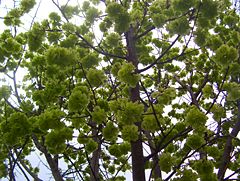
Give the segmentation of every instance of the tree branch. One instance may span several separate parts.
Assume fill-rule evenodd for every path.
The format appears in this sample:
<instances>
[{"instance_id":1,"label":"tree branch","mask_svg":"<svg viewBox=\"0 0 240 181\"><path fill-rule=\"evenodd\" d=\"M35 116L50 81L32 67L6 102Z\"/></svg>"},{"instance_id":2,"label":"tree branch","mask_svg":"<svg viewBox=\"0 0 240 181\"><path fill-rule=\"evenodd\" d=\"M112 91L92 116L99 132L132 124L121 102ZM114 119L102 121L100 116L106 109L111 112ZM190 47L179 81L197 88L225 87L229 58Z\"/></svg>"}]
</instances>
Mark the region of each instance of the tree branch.
<instances>
[{"instance_id":1,"label":"tree branch","mask_svg":"<svg viewBox=\"0 0 240 181\"><path fill-rule=\"evenodd\" d=\"M163 52L155 61L146 67L137 71L137 73L141 73L149 69L158 63L159 60L164 57L173 46L177 41L180 37L180 35L178 35L168 48L164 51Z\"/></svg>"},{"instance_id":2,"label":"tree branch","mask_svg":"<svg viewBox=\"0 0 240 181\"><path fill-rule=\"evenodd\" d=\"M222 157L220 167L219 165L218 175L217 173L218 178L220 181L224 180L224 176L231 158L231 152L233 151L234 147L232 143L232 139L236 137L238 134L240 130L240 100L238 100L237 103L238 114L237 117L237 121L232 129L231 133L230 134L227 139L227 140Z\"/></svg>"}]
</instances>

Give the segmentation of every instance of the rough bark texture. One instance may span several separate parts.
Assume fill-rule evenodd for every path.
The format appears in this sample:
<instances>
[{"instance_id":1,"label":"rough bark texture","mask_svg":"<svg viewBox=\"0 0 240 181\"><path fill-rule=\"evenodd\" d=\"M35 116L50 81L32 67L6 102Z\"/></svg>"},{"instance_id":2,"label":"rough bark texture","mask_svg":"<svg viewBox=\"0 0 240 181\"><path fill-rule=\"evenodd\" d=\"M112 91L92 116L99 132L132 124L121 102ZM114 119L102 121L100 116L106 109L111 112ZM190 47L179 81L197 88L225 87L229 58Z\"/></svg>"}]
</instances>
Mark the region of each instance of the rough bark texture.
<instances>
[{"instance_id":1,"label":"rough bark texture","mask_svg":"<svg viewBox=\"0 0 240 181\"><path fill-rule=\"evenodd\" d=\"M90 161L91 163L90 162L91 169L91 173L90 180L93 181L98 181L100 180L99 173L99 162L101 151L101 145L100 141L98 137L98 132L96 127L95 129L96 123L92 122L91 121L92 127L94 124L94 127L92 129L93 137L94 141L98 143L98 149L94 151L92 157Z\"/></svg>"},{"instance_id":2,"label":"rough bark texture","mask_svg":"<svg viewBox=\"0 0 240 181\"><path fill-rule=\"evenodd\" d=\"M49 165L54 178L56 181L63 181L62 175L60 173L58 166L58 159L51 158L53 157L48 153L44 153L44 154Z\"/></svg>"},{"instance_id":3,"label":"rough bark texture","mask_svg":"<svg viewBox=\"0 0 240 181\"><path fill-rule=\"evenodd\" d=\"M231 154L234 148L232 144L232 140L237 136L240 130L240 101L237 102L238 108L238 116L237 121L232 130L229 136L228 136L224 150L224 153L223 153L221 162L218 173L218 179L219 181L223 181L224 179L225 173L227 169L229 162L230 164Z\"/></svg>"},{"instance_id":4,"label":"rough bark texture","mask_svg":"<svg viewBox=\"0 0 240 181\"><path fill-rule=\"evenodd\" d=\"M38 149L40 151L43 153L49 165L53 176L56 181L63 181L62 175L61 174L59 170L58 163L58 158L56 157L53 158L49 152L48 154L48 152L44 145L43 145L39 142L37 137L34 135L32 135L33 140L35 145Z\"/></svg>"},{"instance_id":5,"label":"rough bark texture","mask_svg":"<svg viewBox=\"0 0 240 181\"><path fill-rule=\"evenodd\" d=\"M142 143L141 128L141 123L140 121L135 124L138 126L139 130L139 137L137 141L131 142L132 164L133 180L134 181L145 181L145 177L144 160ZM135 67L135 70L137 73L138 69L138 61L135 44L134 31L134 29L131 25L128 32L127 31L125 35L126 37L127 49L128 51L127 60L132 63ZM138 85L137 83L136 87L130 89L130 98L132 102L136 102L139 101L140 97L139 83Z\"/></svg>"},{"instance_id":6,"label":"rough bark texture","mask_svg":"<svg viewBox=\"0 0 240 181\"><path fill-rule=\"evenodd\" d=\"M156 149L156 148L153 142L152 143L152 138L149 132L147 131L144 132L144 133L148 139L148 142L150 146L151 154L153 154L155 155L152 157L153 165L152 171L153 175L151 177L155 179L159 178L162 179L161 168L160 170L159 159L158 154L154 154L155 153Z\"/></svg>"}]
</instances>

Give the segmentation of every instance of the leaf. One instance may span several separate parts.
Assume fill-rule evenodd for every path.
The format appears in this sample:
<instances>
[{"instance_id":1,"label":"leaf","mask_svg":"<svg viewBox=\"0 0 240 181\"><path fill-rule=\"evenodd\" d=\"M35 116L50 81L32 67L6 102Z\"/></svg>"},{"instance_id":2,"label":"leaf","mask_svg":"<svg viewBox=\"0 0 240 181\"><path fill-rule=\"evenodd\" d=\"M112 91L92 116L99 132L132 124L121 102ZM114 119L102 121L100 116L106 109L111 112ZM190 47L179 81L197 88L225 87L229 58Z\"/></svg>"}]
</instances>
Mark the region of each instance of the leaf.
<instances>
[{"instance_id":1,"label":"leaf","mask_svg":"<svg viewBox=\"0 0 240 181\"><path fill-rule=\"evenodd\" d=\"M119 79L125 83L126 83L131 87L135 87L138 82L140 78L140 75L134 73L135 69L134 65L130 63L124 63L121 67L119 71L118 70L118 75Z\"/></svg>"},{"instance_id":2,"label":"leaf","mask_svg":"<svg viewBox=\"0 0 240 181\"><path fill-rule=\"evenodd\" d=\"M101 86L104 82L106 78L103 72L103 71L91 68L88 71L86 76L88 80L92 87L97 87Z\"/></svg>"},{"instance_id":3,"label":"leaf","mask_svg":"<svg viewBox=\"0 0 240 181\"><path fill-rule=\"evenodd\" d=\"M85 108L86 108L90 100L89 101L89 96L87 92L86 93L87 88L82 86L78 87L76 87L73 91L69 98L69 100L68 107L71 112L76 112L80 111Z\"/></svg>"},{"instance_id":4,"label":"leaf","mask_svg":"<svg viewBox=\"0 0 240 181\"><path fill-rule=\"evenodd\" d=\"M129 141L137 141L138 139L138 127L134 125L127 125L125 126L124 126L121 132L122 132L122 136L123 140L131 142Z\"/></svg>"},{"instance_id":5,"label":"leaf","mask_svg":"<svg viewBox=\"0 0 240 181\"><path fill-rule=\"evenodd\" d=\"M170 34L174 34L185 35L189 34L190 28L189 23L187 19L187 17L181 17L181 18L171 21L167 26L167 30L168 30Z\"/></svg>"},{"instance_id":6,"label":"leaf","mask_svg":"<svg viewBox=\"0 0 240 181\"><path fill-rule=\"evenodd\" d=\"M74 50L61 47L50 47L46 53L46 59L48 64L50 65L55 64L61 66L65 66L73 64L76 60L77 59L76 52Z\"/></svg>"},{"instance_id":7,"label":"leaf","mask_svg":"<svg viewBox=\"0 0 240 181\"><path fill-rule=\"evenodd\" d=\"M4 99L2 98L7 99L9 98L11 94L11 90L10 86L4 85L0 87L0 99Z\"/></svg>"}]
</instances>

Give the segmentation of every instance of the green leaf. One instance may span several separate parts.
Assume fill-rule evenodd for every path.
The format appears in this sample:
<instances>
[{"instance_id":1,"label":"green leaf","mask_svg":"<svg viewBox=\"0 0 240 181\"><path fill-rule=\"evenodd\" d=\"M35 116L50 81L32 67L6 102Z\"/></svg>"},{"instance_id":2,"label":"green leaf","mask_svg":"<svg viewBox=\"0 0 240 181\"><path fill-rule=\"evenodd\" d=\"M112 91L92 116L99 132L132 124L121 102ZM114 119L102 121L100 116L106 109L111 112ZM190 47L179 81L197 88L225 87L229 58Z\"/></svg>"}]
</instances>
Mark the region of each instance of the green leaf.
<instances>
[{"instance_id":1,"label":"green leaf","mask_svg":"<svg viewBox=\"0 0 240 181\"><path fill-rule=\"evenodd\" d=\"M28 33L28 44L30 51L36 51L41 47L43 42L45 38L45 32L39 23L34 23L33 27L32 28Z\"/></svg>"},{"instance_id":2,"label":"green leaf","mask_svg":"<svg viewBox=\"0 0 240 181\"><path fill-rule=\"evenodd\" d=\"M210 0L203 0L202 2L201 11L205 19L206 18L215 18L213 17L217 16L217 10L218 10L217 8L218 6L216 1Z\"/></svg>"},{"instance_id":3,"label":"green leaf","mask_svg":"<svg viewBox=\"0 0 240 181\"><path fill-rule=\"evenodd\" d=\"M215 59L216 63L224 67L226 67L237 59L238 55L237 51L234 47L230 47L227 45L223 44L223 45L219 47L216 51Z\"/></svg>"},{"instance_id":4,"label":"green leaf","mask_svg":"<svg viewBox=\"0 0 240 181\"><path fill-rule=\"evenodd\" d=\"M167 30L168 30L170 34L174 34L185 35L189 34L190 30L189 22L187 18L188 17L181 17L181 18L171 21L167 26Z\"/></svg>"},{"instance_id":5,"label":"green leaf","mask_svg":"<svg viewBox=\"0 0 240 181\"><path fill-rule=\"evenodd\" d=\"M92 68L97 66L100 60L100 58L94 53L90 53L88 54L83 58L80 60L82 64L83 67L86 68Z\"/></svg>"},{"instance_id":6,"label":"green leaf","mask_svg":"<svg viewBox=\"0 0 240 181\"><path fill-rule=\"evenodd\" d=\"M49 149L50 153L54 154L63 153L67 145L65 143L66 140L71 140L72 138L73 131L70 129L66 127L59 130L54 130L47 134L46 137L46 144Z\"/></svg>"},{"instance_id":7,"label":"green leaf","mask_svg":"<svg viewBox=\"0 0 240 181\"><path fill-rule=\"evenodd\" d=\"M173 1L173 3L174 9L185 12L186 11L190 9L190 8L194 6L196 1L194 0L187 0L189 1L181 0L177 0Z\"/></svg>"},{"instance_id":8,"label":"green leaf","mask_svg":"<svg viewBox=\"0 0 240 181\"><path fill-rule=\"evenodd\" d=\"M121 5L113 2L108 4L106 11L108 14L109 18L113 20L115 23L115 30L120 33L126 32L130 25L130 16L126 9Z\"/></svg>"},{"instance_id":9,"label":"green leaf","mask_svg":"<svg viewBox=\"0 0 240 181\"><path fill-rule=\"evenodd\" d=\"M97 9L93 7L89 7L86 12L86 20L90 23L92 24L97 19L100 14L98 10L99 9Z\"/></svg>"},{"instance_id":10,"label":"green leaf","mask_svg":"<svg viewBox=\"0 0 240 181\"><path fill-rule=\"evenodd\" d=\"M138 139L138 127L134 125L127 125L125 126L124 126L121 132L122 132L122 136L123 140L131 142L129 141L137 141Z\"/></svg>"},{"instance_id":11,"label":"green leaf","mask_svg":"<svg viewBox=\"0 0 240 181\"><path fill-rule=\"evenodd\" d=\"M98 143L93 140L94 139L89 139L87 143L86 144L85 148L88 153L91 153L95 151L98 147Z\"/></svg>"},{"instance_id":12,"label":"green leaf","mask_svg":"<svg viewBox=\"0 0 240 181\"><path fill-rule=\"evenodd\" d=\"M87 73L86 78L87 76L87 79L92 87L97 87L101 86L104 82L106 78L103 71L101 70L90 68Z\"/></svg>"},{"instance_id":13,"label":"green leaf","mask_svg":"<svg viewBox=\"0 0 240 181\"><path fill-rule=\"evenodd\" d=\"M203 137L203 136L196 134L194 134L192 135L187 138L186 145L190 147L192 149L197 149L201 147L205 142L204 138Z\"/></svg>"},{"instance_id":14,"label":"green leaf","mask_svg":"<svg viewBox=\"0 0 240 181\"><path fill-rule=\"evenodd\" d=\"M208 119L206 115L199 110L199 109L194 106L192 106L190 110L188 112L185 118L186 121L189 126L191 126L196 129L200 128L205 125L205 124L207 120Z\"/></svg>"},{"instance_id":15,"label":"green leaf","mask_svg":"<svg viewBox=\"0 0 240 181\"><path fill-rule=\"evenodd\" d=\"M50 65L55 64L61 66L65 66L73 64L76 60L77 58L76 53L73 49L69 49L61 47L50 47L46 53L46 59L48 64Z\"/></svg>"},{"instance_id":16,"label":"green leaf","mask_svg":"<svg viewBox=\"0 0 240 181\"><path fill-rule=\"evenodd\" d=\"M0 87L0 99L4 99L2 98L7 99L9 98L11 94L11 90L10 86L4 85Z\"/></svg>"},{"instance_id":17,"label":"green leaf","mask_svg":"<svg viewBox=\"0 0 240 181\"><path fill-rule=\"evenodd\" d=\"M159 128L157 122L159 120L156 120L155 116L152 115L148 115L144 117L142 124L143 129L151 131L159 130L157 129Z\"/></svg>"},{"instance_id":18,"label":"green leaf","mask_svg":"<svg viewBox=\"0 0 240 181\"><path fill-rule=\"evenodd\" d=\"M118 107L116 109L118 114L117 113L120 123L132 125L130 124L141 121L142 114L144 110L143 105L139 104L135 102L126 102L123 100L120 110L118 110L117 111Z\"/></svg>"},{"instance_id":19,"label":"green leaf","mask_svg":"<svg viewBox=\"0 0 240 181\"><path fill-rule=\"evenodd\" d=\"M87 87L79 86L81 87L75 87L71 94L69 98L68 107L71 112L76 112L80 111L85 108L86 108L90 100L89 101L89 97L88 92L85 92L88 90Z\"/></svg>"},{"instance_id":20,"label":"green leaf","mask_svg":"<svg viewBox=\"0 0 240 181\"><path fill-rule=\"evenodd\" d=\"M133 64L129 63L124 63L118 72L118 75L119 79L125 83L126 83L131 87L135 87L138 82L140 78L140 75L139 75L134 72L135 70L135 68Z\"/></svg>"},{"instance_id":21,"label":"green leaf","mask_svg":"<svg viewBox=\"0 0 240 181\"><path fill-rule=\"evenodd\" d=\"M35 0L21 0L20 3L20 8L24 13L28 13L34 6L36 4Z\"/></svg>"},{"instance_id":22,"label":"green leaf","mask_svg":"<svg viewBox=\"0 0 240 181\"><path fill-rule=\"evenodd\" d=\"M166 152L162 153L159 160L159 164L162 170L163 171L167 173L171 171L173 165L173 161L172 158L173 158L170 153L164 153Z\"/></svg>"},{"instance_id":23,"label":"green leaf","mask_svg":"<svg viewBox=\"0 0 240 181\"><path fill-rule=\"evenodd\" d=\"M9 119L10 120L5 121L0 124L0 128L2 133L3 138L1 139L5 142L4 143L11 146L17 144L20 139L25 137L27 135L31 134L31 125L28 120L26 115L23 113L17 112L12 114L11 115Z\"/></svg>"},{"instance_id":24,"label":"green leaf","mask_svg":"<svg viewBox=\"0 0 240 181\"><path fill-rule=\"evenodd\" d=\"M103 129L103 137L108 141L113 141L117 140L118 132L118 128L115 126L114 125L112 122L108 122L104 128Z\"/></svg>"},{"instance_id":25,"label":"green leaf","mask_svg":"<svg viewBox=\"0 0 240 181\"><path fill-rule=\"evenodd\" d=\"M94 121L98 124L104 123L106 119L106 115L105 111L98 106L97 106L95 107L94 108L94 112L93 110L92 117L93 121Z\"/></svg>"}]
</instances>

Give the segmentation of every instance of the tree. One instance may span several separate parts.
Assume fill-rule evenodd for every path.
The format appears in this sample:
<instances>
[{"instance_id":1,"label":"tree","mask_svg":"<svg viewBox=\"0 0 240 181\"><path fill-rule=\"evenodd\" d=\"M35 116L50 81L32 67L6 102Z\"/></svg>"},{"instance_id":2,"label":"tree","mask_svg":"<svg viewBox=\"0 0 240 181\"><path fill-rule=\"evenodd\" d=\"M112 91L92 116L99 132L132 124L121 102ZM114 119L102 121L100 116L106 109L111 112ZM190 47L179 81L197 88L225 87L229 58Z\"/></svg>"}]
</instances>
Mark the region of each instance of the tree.
<instances>
[{"instance_id":1,"label":"tree","mask_svg":"<svg viewBox=\"0 0 240 181\"><path fill-rule=\"evenodd\" d=\"M51 1L60 11L50 13L49 18L39 22L34 20L29 31L19 32L18 28L22 26L21 17L29 12L35 4L35 0L22 0L3 17L7 28L0 35L0 73L8 78L7 82L3 81L0 90L1 105L0 114L0 177L17 180L16 173L21 172L27 179L44 180L39 177L39 169L34 167L27 157L33 153L40 153L46 162L55 180L125 180L124 173L131 171L133 181L158 180L217 180L240 179L240 141L238 135L240 128L240 31L239 16L229 0L180 0L110 1L89 0L75 6L69 4L70 0L65 4L60 4L56 1ZM26 75L21 83L17 83L17 74L24 69ZM66 169L60 167L64 162Z\"/></svg>"}]
</instances>

